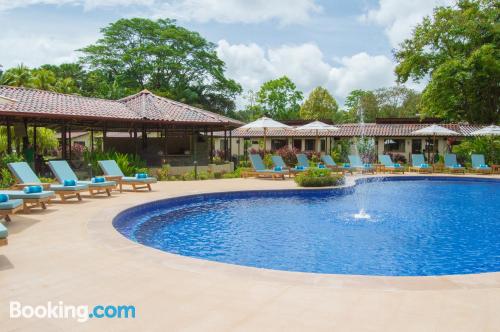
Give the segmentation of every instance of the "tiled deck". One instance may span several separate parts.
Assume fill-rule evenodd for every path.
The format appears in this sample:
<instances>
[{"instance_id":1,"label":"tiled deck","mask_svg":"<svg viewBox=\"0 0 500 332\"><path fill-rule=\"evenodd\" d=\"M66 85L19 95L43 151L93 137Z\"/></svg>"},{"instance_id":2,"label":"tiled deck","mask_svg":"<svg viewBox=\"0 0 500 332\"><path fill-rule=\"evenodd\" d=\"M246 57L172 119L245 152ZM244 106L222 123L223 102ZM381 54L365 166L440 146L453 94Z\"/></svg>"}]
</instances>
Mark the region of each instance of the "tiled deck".
<instances>
[{"instance_id":1,"label":"tiled deck","mask_svg":"<svg viewBox=\"0 0 500 332\"><path fill-rule=\"evenodd\" d=\"M133 243L116 232L111 225L111 220L117 212L130 206L157 199L195 193L251 189L296 189L293 180L281 181L249 179L234 179L193 182L175 182L157 183L152 193L122 193L110 198L85 199L83 203L52 204L47 211L15 216L9 225L9 245L0 249L0 331L7 331L210 331L413 331L500 331L500 273L444 277L373 277L326 275L273 271L216 263L173 255ZM85 323L78 323L72 320L9 319L9 301L19 301L24 304L35 305L61 301L72 305L125 304L136 305L137 319L92 319Z\"/></svg>"}]
</instances>

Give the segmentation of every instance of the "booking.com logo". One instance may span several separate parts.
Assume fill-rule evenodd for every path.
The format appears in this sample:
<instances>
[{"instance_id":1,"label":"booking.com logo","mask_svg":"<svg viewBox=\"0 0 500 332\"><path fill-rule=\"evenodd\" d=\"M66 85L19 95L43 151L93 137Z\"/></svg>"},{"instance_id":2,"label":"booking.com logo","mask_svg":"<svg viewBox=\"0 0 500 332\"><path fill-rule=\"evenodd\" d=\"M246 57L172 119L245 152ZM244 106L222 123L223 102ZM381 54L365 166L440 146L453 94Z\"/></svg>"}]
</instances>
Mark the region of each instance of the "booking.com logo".
<instances>
[{"instance_id":1,"label":"booking.com logo","mask_svg":"<svg viewBox=\"0 0 500 332\"><path fill-rule=\"evenodd\" d=\"M60 300L56 305L50 301L45 305L39 305L35 306L29 305L23 305L17 301L10 301L10 318L37 318L60 319L75 319L81 323L88 321L90 319L108 319L123 318L127 319L131 318L135 318L136 313L135 306L129 305L97 305L92 307L92 308L86 305L66 305Z\"/></svg>"}]
</instances>

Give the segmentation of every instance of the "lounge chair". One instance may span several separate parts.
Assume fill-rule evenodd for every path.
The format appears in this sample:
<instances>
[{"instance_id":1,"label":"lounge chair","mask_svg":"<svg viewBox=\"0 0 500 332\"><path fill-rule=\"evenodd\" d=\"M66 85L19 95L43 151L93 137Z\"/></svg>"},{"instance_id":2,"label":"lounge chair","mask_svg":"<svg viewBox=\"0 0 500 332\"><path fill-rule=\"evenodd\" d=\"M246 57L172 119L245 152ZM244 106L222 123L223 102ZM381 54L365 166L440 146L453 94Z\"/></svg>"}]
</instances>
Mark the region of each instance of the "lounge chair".
<instances>
[{"instance_id":1,"label":"lounge chair","mask_svg":"<svg viewBox=\"0 0 500 332\"><path fill-rule=\"evenodd\" d=\"M321 158L326 167L333 170L333 171L337 171L345 173L345 172L349 172L352 174L353 171L351 167L346 165L346 167L337 165L331 156L326 154L321 157Z\"/></svg>"},{"instance_id":2,"label":"lounge chair","mask_svg":"<svg viewBox=\"0 0 500 332\"><path fill-rule=\"evenodd\" d=\"M120 192L123 192L123 185L128 185L132 186L133 191L136 192L142 189L147 189L150 191L152 190L151 185L152 183L156 183L157 179L154 177L150 177L148 176L144 178L132 177L125 176L115 160L105 160L101 161L97 161L104 174L104 177L109 181L115 181L118 183Z\"/></svg>"},{"instance_id":3,"label":"lounge chair","mask_svg":"<svg viewBox=\"0 0 500 332\"><path fill-rule=\"evenodd\" d=\"M410 167L410 171L414 171L420 173L432 173L433 171L431 166L425 162L425 159L423 154L412 154L412 166Z\"/></svg>"},{"instance_id":4,"label":"lounge chair","mask_svg":"<svg viewBox=\"0 0 500 332\"><path fill-rule=\"evenodd\" d=\"M492 168L488 166L485 162L485 160L484 155L480 154L472 154L471 156L472 166L471 171L476 173L485 174L491 174L492 172Z\"/></svg>"},{"instance_id":5,"label":"lounge chair","mask_svg":"<svg viewBox=\"0 0 500 332\"><path fill-rule=\"evenodd\" d=\"M280 167L282 170L290 172L290 176L299 173L303 172L307 170L307 167L304 167L299 165L292 167L288 167L281 156L272 156L273 163L275 167Z\"/></svg>"},{"instance_id":6,"label":"lounge chair","mask_svg":"<svg viewBox=\"0 0 500 332\"><path fill-rule=\"evenodd\" d=\"M107 194L107 196L111 196L112 190L116 188L116 181L91 182L93 181L82 181L78 180L77 176L71 168L66 160L54 160L48 162L49 166L59 182L64 184L66 180L75 181L76 184L81 185L86 185L91 196L94 196L100 194Z\"/></svg>"},{"instance_id":7,"label":"lounge chair","mask_svg":"<svg viewBox=\"0 0 500 332\"><path fill-rule=\"evenodd\" d=\"M6 202L1 202L0 205L0 216L4 218L7 222L11 222L10 215L14 214L23 209L23 201L20 199L13 199L9 198Z\"/></svg>"},{"instance_id":8,"label":"lounge chair","mask_svg":"<svg viewBox=\"0 0 500 332\"><path fill-rule=\"evenodd\" d=\"M446 154L444 155L445 169L448 171L452 173L461 173L465 174L465 167L457 163L456 155L454 154Z\"/></svg>"},{"instance_id":9,"label":"lounge chair","mask_svg":"<svg viewBox=\"0 0 500 332\"><path fill-rule=\"evenodd\" d=\"M350 167L354 168L356 171L360 171L363 173L370 173L374 174L375 173L375 169L372 165L367 163L363 163L359 155L349 155L348 158L350 163Z\"/></svg>"},{"instance_id":10,"label":"lounge chair","mask_svg":"<svg viewBox=\"0 0 500 332\"><path fill-rule=\"evenodd\" d=\"M397 172L402 172L404 175L404 167L399 164L397 164L393 163L389 155L379 155L378 158L381 163L382 163L384 171L396 173Z\"/></svg>"},{"instance_id":11,"label":"lounge chair","mask_svg":"<svg viewBox=\"0 0 500 332\"><path fill-rule=\"evenodd\" d=\"M244 172L243 175L245 177L249 176L266 177L272 177L273 179L280 178L284 180L287 173L289 174L288 170L276 169L266 169L262 159L259 154L250 154L250 160L252 164L254 170L249 172Z\"/></svg>"},{"instance_id":12,"label":"lounge chair","mask_svg":"<svg viewBox=\"0 0 500 332\"><path fill-rule=\"evenodd\" d=\"M82 192L88 190L88 185L84 184L78 184L70 186L65 186L62 184L56 184L42 183L30 167L26 162L15 162L13 163L9 163L8 166L9 170L11 171L18 182L14 187L21 188L28 186L34 185L38 185L42 186L45 190L49 189L59 196L64 203L67 199L76 198L81 201L82 200L80 194Z\"/></svg>"},{"instance_id":13,"label":"lounge chair","mask_svg":"<svg viewBox=\"0 0 500 332\"><path fill-rule=\"evenodd\" d=\"M43 190L40 192L31 193L27 193L22 190L0 190L0 194L4 194L8 195L11 199L22 199L23 203L24 212L29 213L31 209L39 206L43 209L47 209L46 204L50 202L51 199L55 197L55 191L49 191Z\"/></svg>"},{"instance_id":14,"label":"lounge chair","mask_svg":"<svg viewBox=\"0 0 500 332\"><path fill-rule=\"evenodd\" d=\"M8 231L6 227L2 224L0 222L0 246L7 245L8 243L7 236L8 238Z\"/></svg>"}]
</instances>

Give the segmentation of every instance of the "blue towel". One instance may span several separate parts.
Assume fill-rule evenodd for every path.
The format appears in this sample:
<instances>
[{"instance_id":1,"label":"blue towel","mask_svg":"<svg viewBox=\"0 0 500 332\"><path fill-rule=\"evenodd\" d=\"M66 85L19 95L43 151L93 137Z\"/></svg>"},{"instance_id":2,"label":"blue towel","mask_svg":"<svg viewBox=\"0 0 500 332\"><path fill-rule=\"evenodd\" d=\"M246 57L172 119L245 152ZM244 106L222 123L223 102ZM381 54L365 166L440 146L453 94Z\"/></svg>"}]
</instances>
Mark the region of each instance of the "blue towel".
<instances>
[{"instance_id":1,"label":"blue towel","mask_svg":"<svg viewBox=\"0 0 500 332\"><path fill-rule=\"evenodd\" d=\"M453 168L459 168L463 167L459 164L455 164L454 166L453 164Z\"/></svg>"},{"instance_id":2,"label":"blue towel","mask_svg":"<svg viewBox=\"0 0 500 332\"><path fill-rule=\"evenodd\" d=\"M319 163L318 168L323 169L327 168L326 167L324 164L320 164Z\"/></svg>"},{"instance_id":3,"label":"blue towel","mask_svg":"<svg viewBox=\"0 0 500 332\"><path fill-rule=\"evenodd\" d=\"M425 164L420 164L420 167L423 168L427 168L430 166L428 164L424 163Z\"/></svg>"},{"instance_id":4,"label":"blue towel","mask_svg":"<svg viewBox=\"0 0 500 332\"><path fill-rule=\"evenodd\" d=\"M280 166L275 166L274 169L274 171L278 171L276 172L282 171L282 167Z\"/></svg>"},{"instance_id":5,"label":"blue towel","mask_svg":"<svg viewBox=\"0 0 500 332\"><path fill-rule=\"evenodd\" d=\"M299 170L304 170L304 166L298 165L300 166L296 166L296 169Z\"/></svg>"},{"instance_id":6,"label":"blue towel","mask_svg":"<svg viewBox=\"0 0 500 332\"><path fill-rule=\"evenodd\" d=\"M9 196L6 194L0 194L0 203L3 203L8 201L9 200Z\"/></svg>"},{"instance_id":7,"label":"blue towel","mask_svg":"<svg viewBox=\"0 0 500 332\"><path fill-rule=\"evenodd\" d=\"M76 181L74 180L64 180L63 182L63 186L76 186Z\"/></svg>"},{"instance_id":8,"label":"blue towel","mask_svg":"<svg viewBox=\"0 0 500 332\"><path fill-rule=\"evenodd\" d=\"M480 163L479 168L489 168L489 166L485 164L481 164Z\"/></svg>"},{"instance_id":9,"label":"blue towel","mask_svg":"<svg viewBox=\"0 0 500 332\"><path fill-rule=\"evenodd\" d=\"M365 163L364 166L366 168L370 168L373 166L369 163Z\"/></svg>"},{"instance_id":10,"label":"blue towel","mask_svg":"<svg viewBox=\"0 0 500 332\"><path fill-rule=\"evenodd\" d=\"M345 168L349 168L350 166L350 164L348 163L344 163L343 166Z\"/></svg>"},{"instance_id":11,"label":"blue towel","mask_svg":"<svg viewBox=\"0 0 500 332\"><path fill-rule=\"evenodd\" d=\"M398 168L402 166L398 163L396 163L392 165L396 168Z\"/></svg>"},{"instance_id":12,"label":"blue towel","mask_svg":"<svg viewBox=\"0 0 500 332\"><path fill-rule=\"evenodd\" d=\"M23 190L26 194L35 193L41 193L43 190L42 186L25 186Z\"/></svg>"},{"instance_id":13,"label":"blue towel","mask_svg":"<svg viewBox=\"0 0 500 332\"><path fill-rule=\"evenodd\" d=\"M148 178L148 174L144 173L137 173L136 176L137 179L143 179Z\"/></svg>"},{"instance_id":14,"label":"blue towel","mask_svg":"<svg viewBox=\"0 0 500 332\"><path fill-rule=\"evenodd\" d=\"M94 183L101 183L105 182L105 178L103 177L96 177L92 178L91 182Z\"/></svg>"}]
</instances>

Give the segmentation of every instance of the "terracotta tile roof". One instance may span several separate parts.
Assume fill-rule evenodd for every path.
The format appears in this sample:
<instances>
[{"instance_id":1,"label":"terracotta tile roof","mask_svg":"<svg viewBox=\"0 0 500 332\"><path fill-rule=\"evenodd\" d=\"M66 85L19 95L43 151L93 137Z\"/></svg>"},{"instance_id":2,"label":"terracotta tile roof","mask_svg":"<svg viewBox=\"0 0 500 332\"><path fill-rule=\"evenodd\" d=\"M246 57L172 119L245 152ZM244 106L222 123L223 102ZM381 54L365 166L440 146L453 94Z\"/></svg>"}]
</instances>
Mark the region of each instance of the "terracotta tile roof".
<instances>
[{"instance_id":1,"label":"terracotta tile roof","mask_svg":"<svg viewBox=\"0 0 500 332\"><path fill-rule=\"evenodd\" d=\"M369 137L377 137L381 136L394 137L403 137L420 136L411 133L415 131L429 126L429 124L388 124L366 123L364 129L365 135ZM323 137L327 136L334 137L348 137L361 136L362 129L360 124L340 124L335 126L340 129L336 131L318 131L318 135ZM316 130L306 131L296 131L292 129L267 129L267 137L316 137ZM472 132L481 128L481 126L465 124L441 124L439 125L457 132L461 136L467 136ZM239 128L232 131L232 137L263 137L263 130L244 130ZM224 132L218 132L213 134L214 136L224 137Z\"/></svg>"},{"instance_id":2,"label":"terracotta tile roof","mask_svg":"<svg viewBox=\"0 0 500 332\"><path fill-rule=\"evenodd\" d=\"M116 101L65 94L41 90L18 87L0 86L0 98L14 101L7 103L0 103L0 114L15 113L22 115L35 115L40 116L44 115L81 118L93 118L123 120L147 120L171 122L206 124L218 124L239 125L241 122L210 112L157 96L146 90L134 95Z\"/></svg>"}]
</instances>

